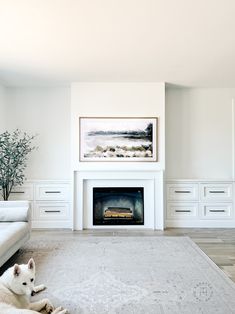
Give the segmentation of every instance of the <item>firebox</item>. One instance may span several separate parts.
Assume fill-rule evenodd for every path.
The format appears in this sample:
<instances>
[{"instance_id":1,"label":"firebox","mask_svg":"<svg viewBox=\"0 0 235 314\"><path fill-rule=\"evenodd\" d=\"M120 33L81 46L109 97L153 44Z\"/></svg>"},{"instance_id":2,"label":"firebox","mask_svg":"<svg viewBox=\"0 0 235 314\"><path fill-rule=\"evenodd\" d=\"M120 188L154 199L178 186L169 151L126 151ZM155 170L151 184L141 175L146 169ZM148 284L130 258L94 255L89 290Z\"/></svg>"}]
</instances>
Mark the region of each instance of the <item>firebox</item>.
<instances>
[{"instance_id":1,"label":"firebox","mask_svg":"<svg viewBox=\"0 0 235 314\"><path fill-rule=\"evenodd\" d=\"M93 187L93 225L144 225L144 187Z\"/></svg>"}]
</instances>

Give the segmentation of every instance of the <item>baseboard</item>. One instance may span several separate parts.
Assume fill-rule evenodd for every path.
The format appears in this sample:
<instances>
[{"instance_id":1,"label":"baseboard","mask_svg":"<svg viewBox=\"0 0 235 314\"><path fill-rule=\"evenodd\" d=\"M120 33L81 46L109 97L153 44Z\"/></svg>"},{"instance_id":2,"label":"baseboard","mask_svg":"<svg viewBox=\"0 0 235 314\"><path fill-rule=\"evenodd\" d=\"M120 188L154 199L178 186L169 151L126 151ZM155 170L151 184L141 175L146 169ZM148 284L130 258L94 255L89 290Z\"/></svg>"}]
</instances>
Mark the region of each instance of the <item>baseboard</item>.
<instances>
[{"instance_id":1,"label":"baseboard","mask_svg":"<svg viewBox=\"0 0 235 314\"><path fill-rule=\"evenodd\" d=\"M166 220L165 223L165 227L178 228L235 228L235 220L190 220Z\"/></svg>"},{"instance_id":2,"label":"baseboard","mask_svg":"<svg viewBox=\"0 0 235 314\"><path fill-rule=\"evenodd\" d=\"M32 229L46 229L50 228L57 229L55 228L64 229L72 229L72 225L71 221L32 221Z\"/></svg>"}]
</instances>

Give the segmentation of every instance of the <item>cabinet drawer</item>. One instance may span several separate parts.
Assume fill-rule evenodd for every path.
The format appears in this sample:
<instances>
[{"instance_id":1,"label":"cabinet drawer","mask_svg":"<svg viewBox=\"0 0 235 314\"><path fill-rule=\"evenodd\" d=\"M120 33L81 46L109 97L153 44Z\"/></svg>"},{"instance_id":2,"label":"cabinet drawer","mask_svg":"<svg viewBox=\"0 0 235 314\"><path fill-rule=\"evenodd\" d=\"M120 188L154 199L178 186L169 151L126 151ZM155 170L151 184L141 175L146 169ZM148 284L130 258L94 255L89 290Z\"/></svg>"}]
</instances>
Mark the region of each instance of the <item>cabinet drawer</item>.
<instances>
[{"instance_id":1,"label":"cabinet drawer","mask_svg":"<svg viewBox=\"0 0 235 314\"><path fill-rule=\"evenodd\" d=\"M29 201L33 200L33 185L24 185L20 186L14 187L10 195L9 200L29 200Z\"/></svg>"},{"instance_id":2,"label":"cabinet drawer","mask_svg":"<svg viewBox=\"0 0 235 314\"><path fill-rule=\"evenodd\" d=\"M233 185L228 183L229 184L201 184L201 200L204 201L209 201L213 200L220 201L231 201L232 199L232 189Z\"/></svg>"},{"instance_id":3,"label":"cabinet drawer","mask_svg":"<svg viewBox=\"0 0 235 314\"><path fill-rule=\"evenodd\" d=\"M197 201L198 199L198 185L196 184L167 184L167 199L173 201Z\"/></svg>"},{"instance_id":4,"label":"cabinet drawer","mask_svg":"<svg viewBox=\"0 0 235 314\"><path fill-rule=\"evenodd\" d=\"M48 202L45 202L41 203L35 203L34 210L34 218L37 220L68 220L69 218L69 203L63 203L57 202L59 203L54 202L46 203Z\"/></svg>"},{"instance_id":5,"label":"cabinet drawer","mask_svg":"<svg viewBox=\"0 0 235 314\"><path fill-rule=\"evenodd\" d=\"M197 218L198 214L198 204L196 203L168 203L167 208L167 218L170 219L193 219Z\"/></svg>"},{"instance_id":6,"label":"cabinet drawer","mask_svg":"<svg viewBox=\"0 0 235 314\"><path fill-rule=\"evenodd\" d=\"M60 200L65 201L69 199L69 185L65 184L58 185L54 185L50 184L51 185L36 185L36 200Z\"/></svg>"},{"instance_id":7,"label":"cabinet drawer","mask_svg":"<svg viewBox=\"0 0 235 314\"><path fill-rule=\"evenodd\" d=\"M232 203L218 203L216 204L202 204L200 210L200 216L205 219L231 219L233 215L233 207Z\"/></svg>"}]
</instances>

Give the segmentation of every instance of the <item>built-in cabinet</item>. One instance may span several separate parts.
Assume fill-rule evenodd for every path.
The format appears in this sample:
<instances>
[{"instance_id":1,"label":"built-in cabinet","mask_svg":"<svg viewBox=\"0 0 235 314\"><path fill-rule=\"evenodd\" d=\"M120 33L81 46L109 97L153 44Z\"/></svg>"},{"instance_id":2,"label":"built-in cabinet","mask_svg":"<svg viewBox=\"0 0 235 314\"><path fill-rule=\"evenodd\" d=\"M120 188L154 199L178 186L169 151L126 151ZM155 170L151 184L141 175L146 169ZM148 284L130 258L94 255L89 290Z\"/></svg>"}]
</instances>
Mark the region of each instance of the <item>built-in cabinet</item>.
<instances>
[{"instance_id":1,"label":"built-in cabinet","mask_svg":"<svg viewBox=\"0 0 235 314\"><path fill-rule=\"evenodd\" d=\"M232 181L186 180L167 180L165 191L165 227L195 227L199 228L222 227L235 227L234 194L235 183ZM11 193L10 200L30 200L32 211L32 228L73 228L73 219L71 201L71 190L69 181L36 181L28 181L23 185L15 188Z\"/></svg>"},{"instance_id":2,"label":"built-in cabinet","mask_svg":"<svg viewBox=\"0 0 235 314\"><path fill-rule=\"evenodd\" d=\"M234 202L233 200L234 196L234 183L231 181L220 181L176 180L168 180L166 183L166 226L171 227L235 227Z\"/></svg>"},{"instance_id":3,"label":"built-in cabinet","mask_svg":"<svg viewBox=\"0 0 235 314\"><path fill-rule=\"evenodd\" d=\"M10 200L29 200L31 204L32 212L32 228L72 228L70 193L70 181L29 181L23 185L15 188L12 192L10 196Z\"/></svg>"}]
</instances>

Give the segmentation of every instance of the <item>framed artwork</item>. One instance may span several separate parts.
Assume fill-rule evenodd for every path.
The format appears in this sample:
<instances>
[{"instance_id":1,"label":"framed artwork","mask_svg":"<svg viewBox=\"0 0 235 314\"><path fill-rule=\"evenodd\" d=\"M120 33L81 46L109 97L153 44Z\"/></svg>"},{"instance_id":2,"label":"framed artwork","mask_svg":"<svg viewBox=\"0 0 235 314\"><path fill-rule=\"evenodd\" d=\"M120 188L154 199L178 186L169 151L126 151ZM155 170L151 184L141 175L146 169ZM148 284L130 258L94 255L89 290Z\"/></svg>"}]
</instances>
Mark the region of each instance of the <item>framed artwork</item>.
<instances>
[{"instance_id":1,"label":"framed artwork","mask_svg":"<svg viewBox=\"0 0 235 314\"><path fill-rule=\"evenodd\" d=\"M153 161L157 161L158 157L158 153L157 149L158 145L158 118L146 117L134 118L99 117L80 117L79 120L80 142L80 161L90 161L94 162L101 161L136 161L140 162Z\"/></svg>"}]
</instances>

